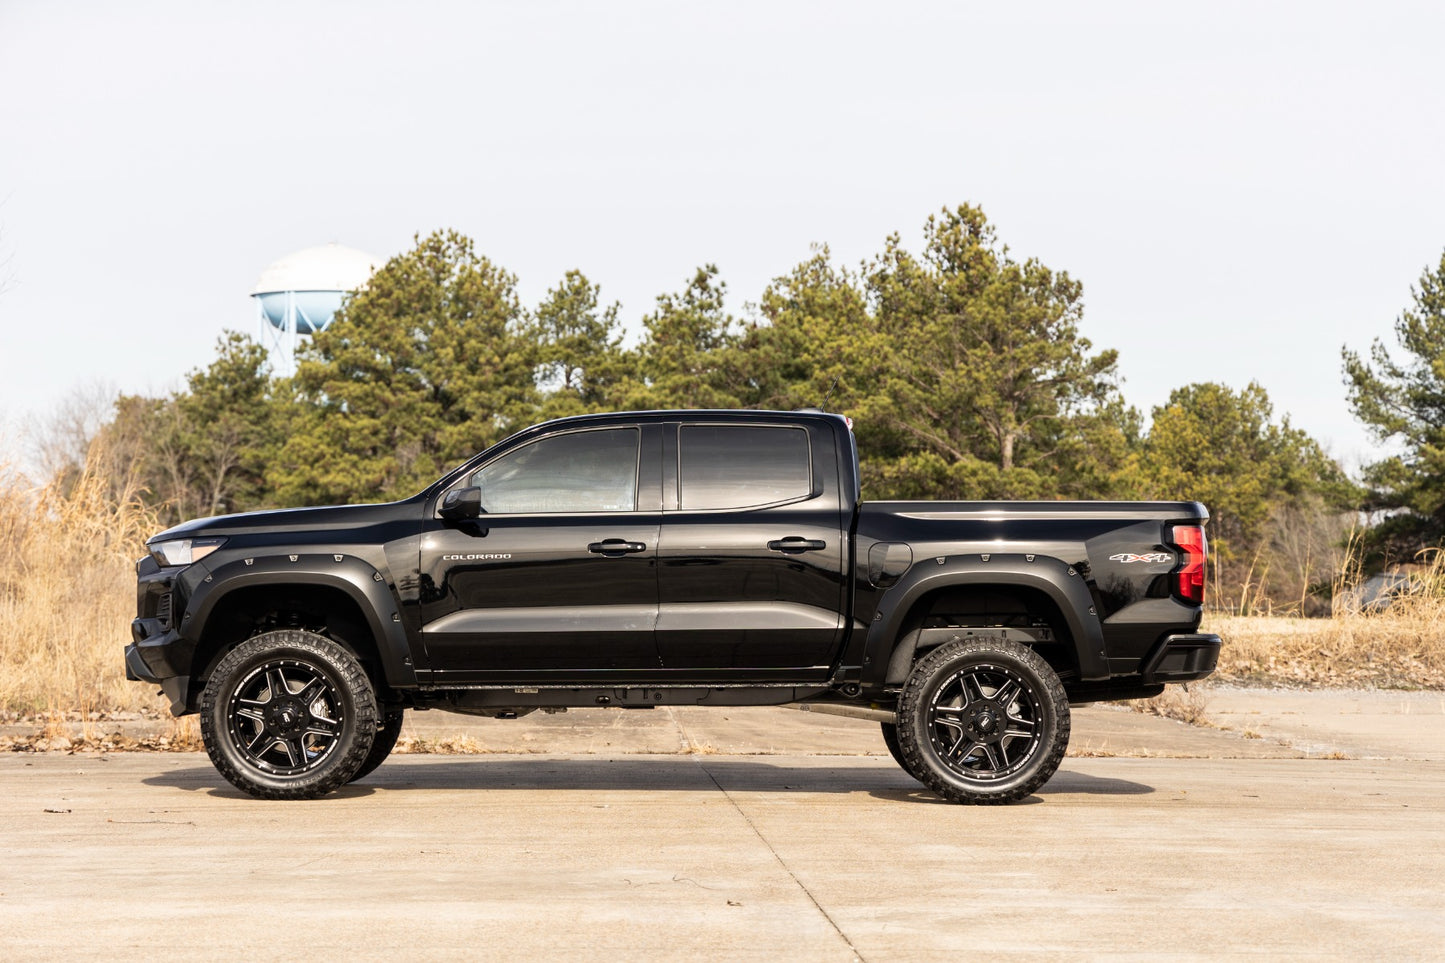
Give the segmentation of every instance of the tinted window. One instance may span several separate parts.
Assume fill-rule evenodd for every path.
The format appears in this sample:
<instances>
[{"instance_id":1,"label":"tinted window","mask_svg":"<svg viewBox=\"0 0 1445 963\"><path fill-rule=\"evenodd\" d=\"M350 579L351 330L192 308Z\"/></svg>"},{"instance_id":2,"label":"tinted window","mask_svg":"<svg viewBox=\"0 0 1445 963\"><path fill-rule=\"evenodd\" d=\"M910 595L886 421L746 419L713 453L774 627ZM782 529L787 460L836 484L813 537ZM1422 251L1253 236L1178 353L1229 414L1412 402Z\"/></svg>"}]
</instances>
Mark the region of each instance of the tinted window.
<instances>
[{"instance_id":1,"label":"tinted window","mask_svg":"<svg viewBox=\"0 0 1445 963\"><path fill-rule=\"evenodd\" d=\"M634 428L578 432L545 438L508 453L473 474L471 484L481 488L481 505L489 513L544 513L633 511L636 505L637 471L640 432Z\"/></svg>"},{"instance_id":2,"label":"tinted window","mask_svg":"<svg viewBox=\"0 0 1445 963\"><path fill-rule=\"evenodd\" d=\"M682 426L679 448L680 507L685 510L697 510L751 507L806 497L811 494L810 449L806 430L799 428L743 426Z\"/></svg>"}]
</instances>

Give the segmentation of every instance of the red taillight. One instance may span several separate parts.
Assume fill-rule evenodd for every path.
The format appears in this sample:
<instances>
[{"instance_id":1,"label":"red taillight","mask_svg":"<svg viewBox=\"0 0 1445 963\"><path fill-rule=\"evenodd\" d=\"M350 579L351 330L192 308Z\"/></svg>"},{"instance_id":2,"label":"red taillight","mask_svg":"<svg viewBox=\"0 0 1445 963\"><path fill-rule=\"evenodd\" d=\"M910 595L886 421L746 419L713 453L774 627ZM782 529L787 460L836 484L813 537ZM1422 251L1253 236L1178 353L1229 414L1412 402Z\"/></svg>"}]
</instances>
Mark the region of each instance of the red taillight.
<instances>
[{"instance_id":1,"label":"red taillight","mask_svg":"<svg viewBox=\"0 0 1445 963\"><path fill-rule=\"evenodd\" d=\"M1182 565L1172 574L1174 594L1183 601L1200 605L1204 603L1207 542L1202 525L1171 526L1167 537L1169 542L1183 553Z\"/></svg>"}]
</instances>

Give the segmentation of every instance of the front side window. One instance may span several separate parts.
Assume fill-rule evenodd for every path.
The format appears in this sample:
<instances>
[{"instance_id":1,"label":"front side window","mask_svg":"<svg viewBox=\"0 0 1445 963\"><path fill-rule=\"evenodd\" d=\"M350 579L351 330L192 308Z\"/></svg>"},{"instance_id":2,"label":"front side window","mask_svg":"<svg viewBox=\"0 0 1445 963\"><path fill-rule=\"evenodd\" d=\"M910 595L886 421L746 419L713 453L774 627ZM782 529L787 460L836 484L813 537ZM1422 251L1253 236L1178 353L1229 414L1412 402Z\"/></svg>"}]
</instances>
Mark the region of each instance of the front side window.
<instances>
[{"instance_id":1,"label":"front side window","mask_svg":"<svg viewBox=\"0 0 1445 963\"><path fill-rule=\"evenodd\" d=\"M481 507L490 514L625 512L635 511L640 432L634 428L576 432L544 438L503 455L473 474L471 484L481 489Z\"/></svg>"},{"instance_id":2,"label":"front side window","mask_svg":"<svg viewBox=\"0 0 1445 963\"><path fill-rule=\"evenodd\" d=\"M804 428L730 425L688 425L681 428L679 444L679 507L684 510L734 509L761 506L808 497L812 493L810 449L807 432Z\"/></svg>"}]
</instances>

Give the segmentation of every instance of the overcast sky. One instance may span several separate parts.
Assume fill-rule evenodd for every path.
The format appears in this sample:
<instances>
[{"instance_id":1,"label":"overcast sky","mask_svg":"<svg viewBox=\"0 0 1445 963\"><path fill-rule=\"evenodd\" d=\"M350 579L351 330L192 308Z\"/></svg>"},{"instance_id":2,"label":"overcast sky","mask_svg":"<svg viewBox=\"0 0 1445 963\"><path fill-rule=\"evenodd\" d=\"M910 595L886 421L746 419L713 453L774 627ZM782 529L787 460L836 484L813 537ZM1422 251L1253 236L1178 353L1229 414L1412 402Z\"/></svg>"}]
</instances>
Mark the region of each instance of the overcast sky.
<instances>
[{"instance_id":1,"label":"overcast sky","mask_svg":"<svg viewBox=\"0 0 1445 963\"><path fill-rule=\"evenodd\" d=\"M696 264L716 262L738 312L821 241L848 264L872 255L895 230L915 249L927 214L966 201L981 205L1017 257L1034 256L1084 282L1084 335L1119 352L1126 399L1146 412L1182 383L1264 384L1276 406L1352 466L1371 457L1372 444L1346 407L1339 350L1387 337L1414 281L1445 249L1445 7L1437 3L1118 4L732 3L61 3L0 1L0 398L10 441L79 386L102 381L127 392L164 392L211 358L220 331L257 329L249 291L266 264L296 249L335 240L386 258L409 247L413 233L453 226L518 277L530 304L574 266L601 284L634 330L657 294L682 287Z\"/></svg>"}]
</instances>

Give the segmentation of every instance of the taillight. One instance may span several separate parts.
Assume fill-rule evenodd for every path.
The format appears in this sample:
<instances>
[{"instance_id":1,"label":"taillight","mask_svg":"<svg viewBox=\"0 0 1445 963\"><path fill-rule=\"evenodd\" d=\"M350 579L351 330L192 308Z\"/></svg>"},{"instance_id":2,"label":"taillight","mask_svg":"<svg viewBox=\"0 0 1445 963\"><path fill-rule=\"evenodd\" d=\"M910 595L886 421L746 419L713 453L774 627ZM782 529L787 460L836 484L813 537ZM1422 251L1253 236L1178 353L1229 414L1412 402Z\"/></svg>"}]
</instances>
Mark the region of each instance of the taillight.
<instances>
[{"instance_id":1,"label":"taillight","mask_svg":"<svg viewBox=\"0 0 1445 963\"><path fill-rule=\"evenodd\" d=\"M1202 525L1173 526L1168 530L1167 541L1183 553L1182 565L1172 574L1174 594L1183 601L1200 605L1204 603L1207 553L1207 542Z\"/></svg>"}]
</instances>

